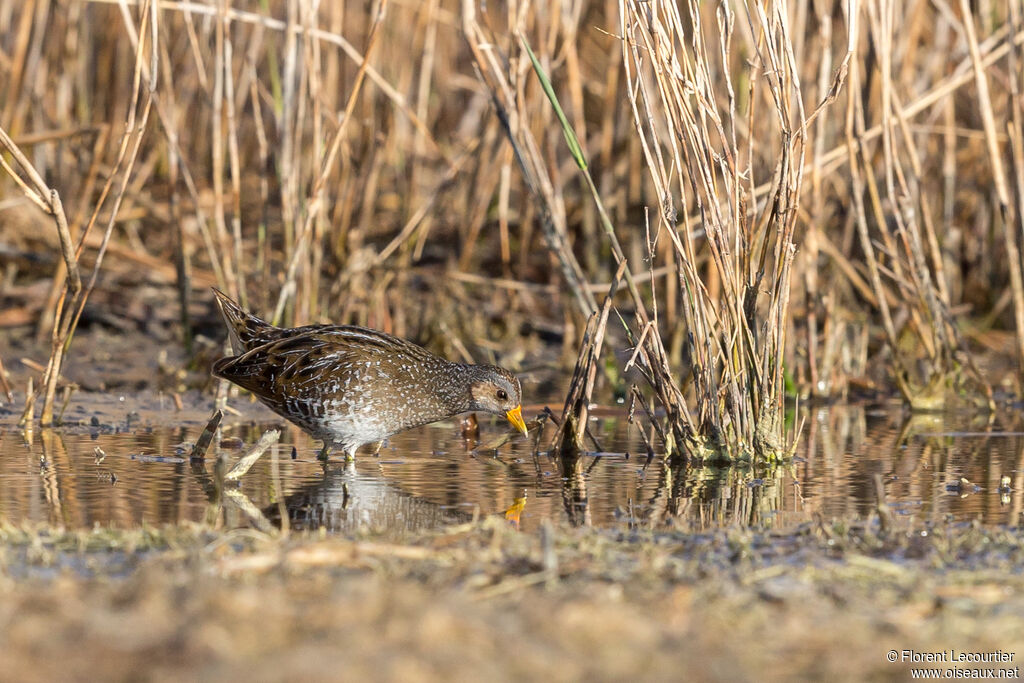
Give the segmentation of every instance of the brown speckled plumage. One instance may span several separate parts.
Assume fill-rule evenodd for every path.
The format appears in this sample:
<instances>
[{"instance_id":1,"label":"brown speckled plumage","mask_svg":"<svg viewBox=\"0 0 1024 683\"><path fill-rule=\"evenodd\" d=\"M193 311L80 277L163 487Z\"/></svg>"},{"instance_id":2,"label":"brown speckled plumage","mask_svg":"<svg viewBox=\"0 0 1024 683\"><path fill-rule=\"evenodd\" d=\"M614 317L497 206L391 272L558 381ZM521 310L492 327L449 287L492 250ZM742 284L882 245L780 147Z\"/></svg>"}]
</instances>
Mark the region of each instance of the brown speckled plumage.
<instances>
[{"instance_id":1,"label":"brown speckled plumage","mask_svg":"<svg viewBox=\"0 0 1024 683\"><path fill-rule=\"evenodd\" d=\"M213 373L250 391L274 411L325 441L325 446L341 447L350 458L362 444L377 442L403 430L474 410L502 414L525 435L526 429L521 416L521 388L518 379L507 370L494 366L471 365L447 361L412 343L375 330L353 326L315 325L293 328L278 328L248 313L219 291L214 290L231 335L235 355L215 361Z\"/></svg>"}]
</instances>

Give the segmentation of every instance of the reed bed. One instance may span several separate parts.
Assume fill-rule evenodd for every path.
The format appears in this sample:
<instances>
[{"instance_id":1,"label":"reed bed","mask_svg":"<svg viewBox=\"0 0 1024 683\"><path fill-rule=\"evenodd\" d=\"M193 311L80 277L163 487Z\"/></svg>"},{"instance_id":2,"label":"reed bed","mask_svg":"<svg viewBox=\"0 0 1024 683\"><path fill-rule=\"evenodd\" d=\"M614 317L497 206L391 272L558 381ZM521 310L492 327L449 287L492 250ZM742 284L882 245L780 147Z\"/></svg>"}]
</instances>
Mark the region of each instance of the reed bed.
<instances>
[{"instance_id":1,"label":"reed bed","mask_svg":"<svg viewBox=\"0 0 1024 683\"><path fill-rule=\"evenodd\" d=\"M53 422L61 366L87 307L106 306L114 318L125 304L94 293L146 286L174 294L178 311L168 323L189 350L214 284L281 324L326 320L366 324L424 342L458 358L501 357L530 370L548 342L561 341L566 365L611 282L624 279L605 312L607 341L583 348L583 394L577 381L566 405L586 406L610 357L645 389L634 393L666 450L708 458L770 459L786 454L792 441L781 420L786 396L840 401L858 393L896 393L914 409L938 409L957 393L991 406L993 382L1018 393L1024 348L1024 273L1020 253L1024 198L1019 49L1024 36L1019 4L991 2L634 2L479 3L449 0L316 3L309 0L0 0L0 238L5 275L0 286L0 323L51 339L51 363L37 380L44 424ZM1002 378L978 370L979 351L1006 347L1018 368Z\"/></svg>"}]
</instances>

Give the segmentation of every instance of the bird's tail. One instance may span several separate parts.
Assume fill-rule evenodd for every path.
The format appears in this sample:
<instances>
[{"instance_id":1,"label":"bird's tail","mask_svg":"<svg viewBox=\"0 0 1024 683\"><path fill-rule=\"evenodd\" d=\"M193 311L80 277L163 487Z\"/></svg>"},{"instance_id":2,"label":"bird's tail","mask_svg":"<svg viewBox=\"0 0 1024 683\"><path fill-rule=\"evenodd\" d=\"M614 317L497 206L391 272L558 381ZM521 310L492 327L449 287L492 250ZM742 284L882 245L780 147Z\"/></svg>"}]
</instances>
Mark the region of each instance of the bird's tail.
<instances>
[{"instance_id":1,"label":"bird's tail","mask_svg":"<svg viewBox=\"0 0 1024 683\"><path fill-rule=\"evenodd\" d=\"M212 288L217 298L217 302L229 332L232 349L235 354L241 354L274 339L278 328L244 310L233 300L216 288Z\"/></svg>"}]
</instances>

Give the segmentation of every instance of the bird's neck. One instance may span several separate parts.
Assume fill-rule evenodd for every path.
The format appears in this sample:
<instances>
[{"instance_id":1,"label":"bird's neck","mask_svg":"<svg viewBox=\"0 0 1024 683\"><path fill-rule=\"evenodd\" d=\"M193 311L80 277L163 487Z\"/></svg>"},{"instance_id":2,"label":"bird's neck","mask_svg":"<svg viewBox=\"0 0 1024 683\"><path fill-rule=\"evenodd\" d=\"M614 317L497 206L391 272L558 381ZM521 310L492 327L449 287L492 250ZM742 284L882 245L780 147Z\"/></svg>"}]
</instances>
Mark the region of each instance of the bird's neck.
<instances>
[{"instance_id":1,"label":"bird's neck","mask_svg":"<svg viewBox=\"0 0 1024 683\"><path fill-rule=\"evenodd\" d=\"M475 409L471 389L473 384L483 379L479 366L460 363L449 363L452 381L448 382L439 382L436 389L441 394L440 398L452 414L464 413Z\"/></svg>"}]
</instances>

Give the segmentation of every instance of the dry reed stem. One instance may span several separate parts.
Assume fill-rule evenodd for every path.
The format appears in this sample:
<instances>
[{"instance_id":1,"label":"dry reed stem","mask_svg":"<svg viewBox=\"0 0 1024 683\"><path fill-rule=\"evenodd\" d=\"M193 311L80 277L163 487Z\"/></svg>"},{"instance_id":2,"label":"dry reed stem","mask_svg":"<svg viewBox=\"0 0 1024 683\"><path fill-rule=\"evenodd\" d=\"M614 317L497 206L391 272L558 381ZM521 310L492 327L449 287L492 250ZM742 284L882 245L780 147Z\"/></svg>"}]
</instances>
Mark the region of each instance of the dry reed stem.
<instances>
[{"instance_id":1,"label":"dry reed stem","mask_svg":"<svg viewBox=\"0 0 1024 683\"><path fill-rule=\"evenodd\" d=\"M608 26L626 3L572 3L555 15L518 1L499 8L444 0L387 3L389 19L377 21L376 6L309 2L157 2L156 64L142 59L143 80L161 76L153 104L161 133L144 139L109 240L88 218L97 201L108 208L124 165L101 137L132 110L129 54L146 48L129 25L124 49L108 8L135 15L135 0L58 3L0 1L3 127L45 178L59 189L80 270L103 245L113 280L140 265L162 278L177 276L183 317L193 290L206 282L262 283L248 292L285 318L347 318L423 333L437 322L417 318L407 287L445 297L434 283L446 277L487 285L473 304L562 325L569 342L591 301L623 257L642 303L628 325L638 339L634 365L655 378L672 357L664 395L711 441L719 414L740 433L755 433L767 393L750 387L779 385L783 363L801 391L834 396L849 386L876 386L877 375L841 378L868 349L905 345L896 367L971 363L950 311L969 311L1000 327L1015 324L1002 308L1011 302L1022 326L1017 264L1021 199L995 191L993 153L1005 154L1006 191L1021 193L1017 56L1024 33L1017 4L964 14L963 3L845 3L633 3L628 12L656 18L667 42L646 44L637 33L617 56ZM557 122L514 37L529 36L589 160L580 178L566 161ZM848 106L853 129L829 108L853 70L860 72ZM679 363L684 355L705 372L717 364L720 373L680 390ZM651 230L661 238L649 250L638 216L655 203L663 214ZM56 272L47 308L75 308ZM981 80L1010 84L1010 97L973 95ZM90 72L113 66L111 86L97 89ZM789 286L775 286L792 269L796 315L788 316ZM512 170L513 159L530 166L533 188ZM160 223L173 223L174 245L160 241ZM567 271L549 267L567 254L577 263ZM798 260L788 263L788 241L802 245ZM412 36L401 53L389 45L402 34ZM43 315L38 329L56 329L61 322ZM337 160L327 169L323 163L338 140ZM320 181L322 204L308 212ZM487 115L490 102L500 103L499 119ZM692 107L666 110L664 99ZM768 351L770 331L783 340ZM623 116L646 124L622 127ZM778 153L788 134L789 158ZM650 271L672 277L648 282Z\"/></svg>"},{"instance_id":2,"label":"dry reed stem","mask_svg":"<svg viewBox=\"0 0 1024 683\"><path fill-rule=\"evenodd\" d=\"M0 356L0 391L2 391L4 396L9 403L13 402L14 399L12 390L8 381L5 369L3 363L2 356Z\"/></svg>"},{"instance_id":3,"label":"dry reed stem","mask_svg":"<svg viewBox=\"0 0 1024 683\"><path fill-rule=\"evenodd\" d=\"M600 309L589 317L584 333L573 374L570 380L562 415L552 441L555 452L570 454L583 450L589 415L589 408L592 398L609 316L613 300L626 269L626 260L620 262Z\"/></svg>"},{"instance_id":4,"label":"dry reed stem","mask_svg":"<svg viewBox=\"0 0 1024 683\"><path fill-rule=\"evenodd\" d=\"M748 208L754 205L753 169L743 166L736 135L736 96L729 71L716 68L729 62L736 22L727 4L718 9L715 33L697 20L699 9L693 2L687 8L693 26L686 27L677 8L664 3L647 6L620 2L624 60L634 120L661 203L661 222L676 249L683 297L682 314L691 332L697 421L684 425L697 442L678 445L699 455L730 458L771 458L781 454L782 375L794 234L801 184L807 123L785 10L775 7L769 16L759 5L747 12L748 29L764 75L750 77L751 93L764 93L773 108L780 142L778 159L765 212L754 224L749 221ZM675 229L677 207L694 203L700 212L716 289L708 289L695 269L697 249L691 231ZM670 168L687 170L685 182L674 180ZM757 303L761 290L770 293L766 303ZM714 56L708 46L717 46L721 52ZM656 328L648 339L658 337Z\"/></svg>"},{"instance_id":5,"label":"dry reed stem","mask_svg":"<svg viewBox=\"0 0 1024 683\"><path fill-rule=\"evenodd\" d=\"M303 26L292 20L284 21L256 13L230 8L225 8L222 15L225 20L246 24L255 24L267 29L285 32L289 37L303 35L316 40L335 45L343 50L348 57L361 67L366 63L365 57L340 34L312 27ZM366 75L398 108L418 130L428 144L431 152L442 158L446 158L444 153L433 138L427 125L419 119L405 101L404 96L388 83L378 71L371 66L366 65ZM159 0L154 3L150 0L86 0L94 4L116 4L127 7L136 7L155 3L159 10L174 10L187 15L214 15L221 11L217 7L202 3L173 0Z\"/></svg>"},{"instance_id":6,"label":"dry reed stem","mask_svg":"<svg viewBox=\"0 0 1024 683\"><path fill-rule=\"evenodd\" d=\"M919 148L912 135L903 106L893 84L894 22L895 5L889 1L866 6L872 36L879 56L884 184L884 196L879 188L870 154L864 144L867 113L859 100L851 95L857 88L852 77L846 128L854 192L853 200L857 227L895 367L896 381L905 400L914 408L934 409L943 403L945 386L953 379L954 358L960 358L991 404L991 390L976 369L949 313L950 294L940 247L925 194ZM881 279L882 272L893 279L902 291L899 300L906 302L911 326L929 357L922 376L916 379L910 369L915 365L913 359L904 359ZM882 240L880 253L871 239L861 194L867 191L877 230ZM903 158L908 159L909 171L903 165ZM879 252L886 261L884 267L879 259Z\"/></svg>"},{"instance_id":7,"label":"dry reed stem","mask_svg":"<svg viewBox=\"0 0 1024 683\"><path fill-rule=\"evenodd\" d=\"M210 445L218 432L224 413L220 410L215 410L211 417L208 421L192 449L190 455L190 459L195 460L203 460Z\"/></svg>"},{"instance_id":8,"label":"dry reed stem","mask_svg":"<svg viewBox=\"0 0 1024 683\"><path fill-rule=\"evenodd\" d=\"M27 379L26 388L26 396L24 408L18 422L18 426L25 428L30 434L34 423L34 415L35 401L36 397L34 387L34 380L31 376ZM32 442L31 436L26 439L28 443Z\"/></svg>"},{"instance_id":9,"label":"dry reed stem","mask_svg":"<svg viewBox=\"0 0 1024 683\"><path fill-rule=\"evenodd\" d=\"M520 33L520 41L530 60L547 98L558 118L563 135L577 166L581 171L601 221L602 227L614 260L622 274L635 307L634 314L638 324L647 330L651 324L644 301L633 278L613 224L591 174L585 153L571 124L567 121L545 71L524 37ZM640 347L648 367L654 370L647 376L671 416L685 415L686 411L680 392L670 370L667 355L659 333L646 337L647 345ZM688 422L673 419L673 438L665 442L670 451L688 439L690 426ZM588 378L584 383L583 393L588 395L592 388L594 366L597 356L582 364L588 372ZM599 332L602 339L606 315L595 319L592 314L587 326L595 334ZM575 428L568 446L578 448L586 426L585 422ZM577 408L567 409L568 415L575 416L579 411L577 395ZM572 403L577 389L571 389L567 404ZM567 441L563 434L561 441ZM563 429L567 421L562 422Z\"/></svg>"},{"instance_id":10,"label":"dry reed stem","mask_svg":"<svg viewBox=\"0 0 1024 683\"><path fill-rule=\"evenodd\" d=\"M988 79L984 71L973 18L969 5L965 0L961 0L960 5L973 70L972 74L976 85L988 153L1001 215L1003 220L1003 234L1009 260L1010 279L1013 295L1015 318L1017 323L1018 361L1019 374L1024 378L1024 278L1021 273L1022 263L1018 241L1012 218L1010 192L1003 167L1002 146L998 144L995 120L988 84ZM1017 121L1018 129L1011 128L1011 134L1019 131L1020 101L1014 97L1009 103L1011 119ZM1016 83L1018 76L1016 69L1010 68L1011 83ZM1019 15L1019 8L1011 1L1011 15ZM1012 45L1010 51L1012 67L1016 54L1016 45ZM1012 23L1011 27L1020 30L1019 20ZM1018 216L1018 226L1022 222Z\"/></svg>"},{"instance_id":11,"label":"dry reed stem","mask_svg":"<svg viewBox=\"0 0 1024 683\"><path fill-rule=\"evenodd\" d=\"M339 125L326 155L322 160L320 154L316 157L320 165L319 174L316 179L311 196L306 206L302 228L288 264L283 287L279 296L273 319L278 323L282 318L286 299L295 289L296 273L307 246L312 240L315 221L319 219L327 181L334 167L347 126L351 119L364 78L369 71L369 57L378 41L380 23L387 3L382 1L374 18L366 53L360 65L352 90L349 94ZM294 185L295 200L299 200L298 186ZM296 155L300 153L297 143L292 154ZM284 158L292 158L287 153ZM293 136L286 136L290 141Z\"/></svg>"},{"instance_id":12,"label":"dry reed stem","mask_svg":"<svg viewBox=\"0 0 1024 683\"><path fill-rule=\"evenodd\" d=\"M473 0L463 0L463 27L480 78L489 88L492 100L506 133L522 172L523 178L532 195L538 200L544 234L548 247L559 262L563 276L573 293L580 312L589 317L597 308L594 298L584 285L586 278L568 242L564 209L556 198L550 175L529 127L521 123L520 106L499 59L497 43L489 39L477 20L476 7Z\"/></svg>"},{"instance_id":13,"label":"dry reed stem","mask_svg":"<svg viewBox=\"0 0 1024 683\"><path fill-rule=\"evenodd\" d=\"M1011 160L1010 165L1014 182L1013 187L1017 200L1012 206L1015 219L1013 223L1007 222L1004 231L1004 240L1006 244L1014 303L1014 312L1018 333L1016 337L1017 345L1019 372L1024 372L1024 335L1019 332L1024 329L1024 276L1021 271L1023 266L1016 236L1020 234L1024 235L1024 124L1020 102L1022 92L1019 72L1020 58L1015 45L1009 54L1009 79L1010 121L1007 127L1010 140ZM1021 27L1022 19L1020 7L1014 3L1010 3L1011 26L1017 29ZM986 123L986 136L989 130Z\"/></svg>"},{"instance_id":14,"label":"dry reed stem","mask_svg":"<svg viewBox=\"0 0 1024 683\"><path fill-rule=\"evenodd\" d=\"M845 128L851 163L850 168L853 187L852 197L858 235L868 268L871 284L882 320L882 325L890 348L897 348L897 336L885 290L882 284L878 260L874 255L874 244L870 238L866 211L863 200L865 187L862 177L858 142L856 134L856 94L860 86L859 66L855 64L850 68ZM913 393L906 379L908 372L903 366L903 358L897 354L893 359L897 366L894 376L903 398L909 401Z\"/></svg>"},{"instance_id":15,"label":"dry reed stem","mask_svg":"<svg viewBox=\"0 0 1024 683\"><path fill-rule=\"evenodd\" d=\"M601 221L602 228L616 264L621 272L634 305L637 322L646 328L650 323L645 303L633 278L613 224L591 175L585 153L572 126L568 123L546 74L524 37L520 34L520 41L528 55L547 97L559 120L563 134L578 167L581 171ZM660 366L663 371L650 375L660 387L656 387L670 405L678 401L680 393L676 383L668 369L668 359L659 333L649 337L650 344L646 349L645 356L649 363ZM574 440L578 444L586 427L584 421L583 426L578 428ZM595 325L603 338L603 324L599 319ZM585 393L592 391L592 373L589 380L590 388ZM691 425L680 424L680 429ZM647 234L649 239L649 224Z\"/></svg>"},{"instance_id":16,"label":"dry reed stem","mask_svg":"<svg viewBox=\"0 0 1024 683\"><path fill-rule=\"evenodd\" d=\"M953 93L971 82L975 77L970 65L960 64L952 73L926 92L908 104L898 115L910 119L946 99ZM1015 31L1012 35L1001 40L995 35L983 45L979 45L981 67L986 70L991 68L1008 54L1012 49L1024 44L1024 29ZM851 149L844 143L834 147L821 156L819 163L830 170L834 170L836 166L850 162ZM857 137L857 141L862 144L875 140L883 136L886 129L881 122L863 130ZM754 187L752 195L760 201L772 188L771 182L765 182ZM687 219L687 227L692 230L700 224L701 218L698 214ZM746 209L752 213L760 207L760 203L753 203ZM804 174L810 174L814 169L814 165L806 165L803 170Z\"/></svg>"},{"instance_id":17,"label":"dry reed stem","mask_svg":"<svg viewBox=\"0 0 1024 683\"><path fill-rule=\"evenodd\" d=\"M142 66L145 59L144 41L140 41L135 63L132 104L121 141L114 173L110 175L80 240L79 252L96 220L119 171L121 176L120 185L111 197L108 220L102 241L97 251L91 276L85 288L75 289L73 285L60 297L55 315L50 357L44 377L45 395L40 420L41 425L48 426L54 423L53 408L56 387L66 347L74 332L87 300L95 285L121 202L124 198L131 172L138 155L153 99L152 94L156 87L155 76L146 84L146 103L141 114L138 113L138 105L142 95ZM151 34L151 73L156 73L158 26L156 16L147 4L143 10L141 27L149 26ZM123 5L122 13L126 26L132 26L132 21ZM66 299L70 292L71 300Z\"/></svg>"},{"instance_id":18,"label":"dry reed stem","mask_svg":"<svg viewBox=\"0 0 1024 683\"><path fill-rule=\"evenodd\" d=\"M920 299L919 316L926 317L931 329L931 337L923 338L932 355L933 373L938 376L948 371L954 351L951 339L945 325L945 277L941 267L941 259L935 259L932 264L937 266L934 273L929 270L924 253L920 224L908 198L917 197L925 227L930 227L926 202L920 201L919 184L915 183L915 188L909 187L907 175L897 157L897 127L903 134L912 168L916 166L916 150L907 132L905 119L895 113L900 105L891 81L891 61L895 5L891 2L884 2L880 12L880 20L872 21L873 30L877 33L876 43L881 44L882 100L883 125L887 133L883 137L883 147L886 162L884 166L888 201L892 209L888 213L897 226L896 233L900 238L915 293ZM887 222L880 220L879 227L888 240L888 231L881 227ZM874 20L875 13L869 12ZM928 237L930 243L935 237Z\"/></svg>"},{"instance_id":19,"label":"dry reed stem","mask_svg":"<svg viewBox=\"0 0 1024 683\"><path fill-rule=\"evenodd\" d=\"M40 175L14 142L4 128L0 125L0 147L11 155L23 173L28 177L28 182L17 172L0 153L0 165L19 186L30 200L54 219L65 266L69 275L72 294L77 294L81 287L81 277L76 256L72 249L72 241L68 227L68 223L60 197L57 191L48 187Z\"/></svg>"},{"instance_id":20,"label":"dry reed stem","mask_svg":"<svg viewBox=\"0 0 1024 683\"><path fill-rule=\"evenodd\" d=\"M225 29L226 19L224 15L226 8L224 0L217 0L216 4L217 14L215 18L213 75L211 127L212 179L214 202L214 209L213 213L217 239L217 252L225 278L222 285L231 296L240 301L239 283L236 271L237 263L233 256L235 252L230 245L224 205L224 170L225 158L224 125L224 111L225 99L234 97L234 93L225 93L225 81L229 79L230 63L225 61Z\"/></svg>"}]
</instances>

